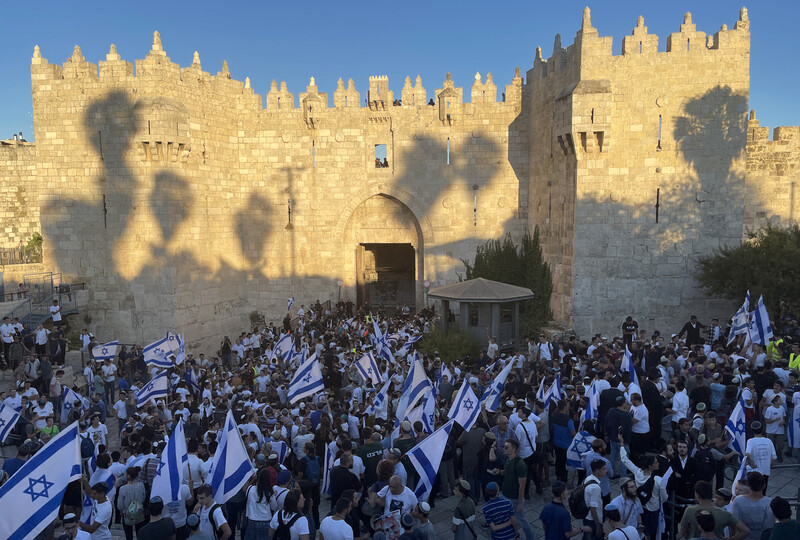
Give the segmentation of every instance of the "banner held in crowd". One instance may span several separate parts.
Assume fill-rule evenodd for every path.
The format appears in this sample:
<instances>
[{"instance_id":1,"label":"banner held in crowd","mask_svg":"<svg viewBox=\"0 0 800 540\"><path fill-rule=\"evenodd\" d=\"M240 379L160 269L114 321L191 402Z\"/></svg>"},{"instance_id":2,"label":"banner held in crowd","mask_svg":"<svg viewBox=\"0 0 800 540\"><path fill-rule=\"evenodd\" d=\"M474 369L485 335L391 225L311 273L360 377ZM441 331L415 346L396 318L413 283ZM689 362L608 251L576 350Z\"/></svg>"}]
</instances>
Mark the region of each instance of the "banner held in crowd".
<instances>
[{"instance_id":1,"label":"banner held in crowd","mask_svg":"<svg viewBox=\"0 0 800 540\"><path fill-rule=\"evenodd\" d=\"M233 416L233 412L228 410L218 447L213 459L209 476L209 483L212 487L214 501L219 504L223 504L239 492L255 471L248 454Z\"/></svg>"}]
</instances>

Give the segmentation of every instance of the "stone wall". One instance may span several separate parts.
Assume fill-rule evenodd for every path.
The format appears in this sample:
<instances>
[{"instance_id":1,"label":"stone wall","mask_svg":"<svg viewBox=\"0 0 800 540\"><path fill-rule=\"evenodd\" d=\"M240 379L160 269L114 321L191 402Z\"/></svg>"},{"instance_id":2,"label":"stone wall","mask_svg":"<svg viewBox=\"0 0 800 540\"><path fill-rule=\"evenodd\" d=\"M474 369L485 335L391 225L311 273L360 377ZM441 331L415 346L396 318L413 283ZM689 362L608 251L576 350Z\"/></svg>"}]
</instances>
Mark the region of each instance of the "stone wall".
<instances>
[{"instance_id":1,"label":"stone wall","mask_svg":"<svg viewBox=\"0 0 800 540\"><path fill-rule=\"evenodd\" d=\"M114 46L99 67L86 61L78 47L63 66L49 64L36 48L32 62L33 97L40 183L44 194L42 200L45 264L73 279L89 282L96 332L129 342L155 339L169 329L185 330L188 340L215 347L220 337L248 326L250 311L266 312L269 318L281 318L290 295L300 304L337 298L337 279L344 280L343 295L356 298L355 256L359 242L413 242L417 251L416 298L421 305L424 279L436 285L453 282L479 244L508 233L518 237L524 229L528 193L527 124L522 107L522 79L517 71L500 102L491 76L476 75L471 94L479 102L463 103L463 92L449 77L433 92L438 104L427 106L428 94L419 79L413 88L408 78L397 105L385 77L371 78L365 108L353 83L339 85L333 97L334 108L313 79L297 97L275 81L264 99L245 82L231 80L226 64L215 76L203 71L198 54L186 69L168 59L157 33L150 53L134 67L121 59ZM388 167L375 168L375 145L386 145ZM360 227L365 215L382 227Z\"/></svg>"},{"instance_id":2,"label":"stone wall","mask_svg":"<svg viewBox=\"0 0 800 540\"><path fill-rule=\"evenodd\" d=\"M34 234L40 231L38 192L35 180L36 168L35 146L31 143L12 141L0 141L0 248L16 248L27 243Z\"/></svg>"},{"instance_id":3,"label":"stone wall","mask_svg":"<svg viewBox=\"0 0 800 540\"><path fill-rule=\"evenodd\" d=\"M800 171L800 126L774 128L772 140L769 136L769 128L760 126L753 109L748 123L746 201L744 219L745 232L758 229L768 224L785 226L798 223L800 208L800 188L797 184Z\"/></svg>"},{"instance_id":4,"label":"stone wall","mask_svg":"<svg viewBox=\"0 0 800 540\"><path fill-rule=\"evenodd\" d=\"M552 57L544 61L539 53L527 77L531 92L532 128L531 147L532 161L546 166L532 168L531 226L541 226L547 243L546 251L556 270L555 318L568 321L580 335L617 332L624 316L633 315L645 329L677 330L692 312L704 320L729 317L729 303L709 300L693 278L696 257L720 246L737 243L741 240L745 165L746 117L749 88L749 23L745 9L731 31L724 27L711 37L698 30L687 13L679 32L669 35L665 52L658 52L658 36L649 35L641 17L631 36L624 38L621 55L612 55L612 37L601 37L592 26L588 9L573 44L564 50L558 37Z\"/></svg>"}]
</instances>

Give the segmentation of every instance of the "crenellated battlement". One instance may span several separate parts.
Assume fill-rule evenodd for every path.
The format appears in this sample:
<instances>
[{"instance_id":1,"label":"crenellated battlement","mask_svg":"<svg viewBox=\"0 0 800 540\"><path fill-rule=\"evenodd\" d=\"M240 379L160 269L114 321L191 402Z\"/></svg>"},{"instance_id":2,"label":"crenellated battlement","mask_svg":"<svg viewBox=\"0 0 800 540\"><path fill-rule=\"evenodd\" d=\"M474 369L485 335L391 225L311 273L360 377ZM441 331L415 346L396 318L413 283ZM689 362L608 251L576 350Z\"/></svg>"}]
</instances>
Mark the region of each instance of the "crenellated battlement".
<instances>
[{"instance_id":1,"label":"crenellated battlement","mask_svg":"<svg viewBox=\"0 0 800 540\"><path fill-rule=\"evenodd\" d=\"M665 50L659 52L659 37L655 34L649 34L643 17L639 16L631 34L622 39L621 54L613 54L613 38L600 36L598 30L592 26L590 9L585 7L580 28L576 34L574 42L567 47L562 47L560 34L556 34L552 55L546 59L542 57L542 49L538 46L534 60L533 69L529 74L529 78L534 77L543 78L558 73L575 75L576 71L592 64L612 62L624 62L636 59L643 62L670 62L679 57L699 55L733 53L738 55L744 50L749 50L750 36L749 32L750 24L747 8L741 8L738 19L731 30L725 23L712 36L697 30L697 25L693 22L691 13L686 13L678 31L667 36Z\"/></svg>"},{"instance_id":2,"label":"crenellated battlement","mask_svg":"<svg viewBox=\"0 0 800 540\"><path fill-rule=\"evenodd\" d=\"M229 97L248 96L246 108L265 108L270 111L291 111L303 106L302 101L307 98L318 102L318 109L333 108L384 108L395 106L409 106L422 107L428 104L429 97L419 74L413 86L408 76L397 101L386 75L370 76L364 102L353 80L349 79L346 88L341 77L333 94L333 104L328 103L328 94L321 91L315 84L298 94L299 104L284 80L280 84L274 79L264 95L256 94L247 77L243 82L232 78L227 61L223 61L221 69L214 74L203 70L199 53L195 50L190 66L182 67L168 56L162 42L160 32L153 33L152 46L145 58L127 61L122 58L115 45L111 44L108 54L96 64L87 61L78 45L74 47L72 55L61 65L49 63L42 55L39 46L35 47L31 62L33 93L53 91L63 82L105 86L111 89L123 81L134 84L141 79L150 84L157 81L156 88L166 85L182 86L190 92L218 92ZM481 82L472 88L473 103L497 102L497 88L489 73L485 83ZM512 102L518 107L521 99L521 80L518 70L501 101Z\"/></svg>"}]
</instances>

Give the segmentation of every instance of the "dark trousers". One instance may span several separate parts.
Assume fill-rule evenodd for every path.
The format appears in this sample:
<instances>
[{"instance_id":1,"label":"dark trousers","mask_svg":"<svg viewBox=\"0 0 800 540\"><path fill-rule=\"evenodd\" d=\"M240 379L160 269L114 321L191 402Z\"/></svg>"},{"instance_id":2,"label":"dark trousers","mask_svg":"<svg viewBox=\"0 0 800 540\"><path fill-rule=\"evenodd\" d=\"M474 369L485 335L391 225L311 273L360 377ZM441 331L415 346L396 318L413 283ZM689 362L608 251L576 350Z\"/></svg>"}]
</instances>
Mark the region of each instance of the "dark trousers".
<instances>
[{"instance_id":1,"label":"dark trousers","mask_svg":"<svg viewBox=\"0 0 800 540\"><path fill-rule=\"evenodd\" d=\"M237 528L239 528L240 518L244 512L246 503L244 501L240 502L230 502L225 503L225 508L227 515L227 520L231 530L231 539L235 538Z\"/></svg>"},{"instance_id":2,"label":"dark trousers","mask_svg":"<svg viewBox=\"0 0 800 540\"><path fill-rule=\"evenodd\" d=\"M559 448L558 446L554 446L555 458L555 470L557 479L562 481L566 483L568 480L568 474L566 465L567 459L567 448Z\"/></svg>"},{"instance_id":3,"label":"dark trousers","mask_svg":"<svg viewBox=\"0 0 800 540\"><path fill-rule=\"evenodd\" d=\"M301 490L307 502L306 505L306 511L308 508L308 501L312 501L312 507L311 512L315 523L315 527L318 527L320 522L319 507L321 497L320 490L320 486L303 486Z\"/></svg>"},{"instance_id":4,"label":"dark trousers","mask_svg":"<svg viewBox=\"0 0 800 540\"><path fill-rule=\"evenodd\" d=\"M10 343L2 342L3 357L5 361L5 363L9 366L11 366L10 349L12 344Z\"/></svg>"},{"instance_id":5,"label":"dark trousers","mask_svg":"<svg viewBox=\"0 0 800 540\"><path fill-rule=\"evenodd\" d=\"M529 488L532 481L536 487L536 492L541 494L542 492L541 482L538 475L537 468L538 457L535 452L530 457L522 459L527 464L528 476L528 480L525 487L525 497L529 498Z\"/></svg>"}]
</instances>

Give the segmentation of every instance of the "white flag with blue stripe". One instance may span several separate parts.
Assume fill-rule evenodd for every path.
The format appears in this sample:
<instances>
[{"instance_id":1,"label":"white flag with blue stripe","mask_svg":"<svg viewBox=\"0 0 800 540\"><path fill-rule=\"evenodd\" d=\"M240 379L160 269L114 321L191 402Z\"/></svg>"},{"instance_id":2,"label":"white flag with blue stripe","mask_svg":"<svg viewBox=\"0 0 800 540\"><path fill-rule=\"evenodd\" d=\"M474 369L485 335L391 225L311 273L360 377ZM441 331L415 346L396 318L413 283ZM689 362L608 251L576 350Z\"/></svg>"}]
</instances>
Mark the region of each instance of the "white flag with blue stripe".
<instances>
[{"instance_id":1,"label":"white flag with blue stripe","mask_svg":"<svg viewBox=\"0 0 800 540\"><path fill-rule=\"evenodd\" d=\"M599 396L597 386L593 380L587 392L588 397L588 401L587 408L585 412L584 420L594 419L596 420L598 416Z\"/></svg>"},{"instance_id":2,"label":"white flag with blue stripe","mask_svg":"<svg viewBox=\"0 0 800 540\"><path fill-rule=\"evenodd\" d=\"M95 360L103 361L104 360L109 359L113 360L115 358L119 348L119 341L113 341L100 345L98 345L92 348L92 355Z\"/></svg>"},{"instance_id":3,"label":"white flag with blue stripe","mask_svg":"<svg viewBox=\"0 0 800 540\"><path fill-rule=\"evenodd\" d=\"M280 357L285 360L289 359L291 354L293 354L294 350L294 343L291 333L282 334L276 343L273 349L273 354Z\"/></svg>"},{"instance_id":4,"label":"white flag with blue stripe","mask_svg":"<svg viewBox=\"0 0 800 540\"><path fill-rule=\"evenodd\" d=\"M66 387L63 395L61 415L61 424L67 424L69 414L74 407L76 402L80 402L79 409L82 413L90 407L90 403L88 399L83 397L79 394L70 388Z\"/></svg>"},{"instance_id":5,"label":"white flag with blue stripe","mask_svg":"<svg viewBox=\"0 0 800 540\"><path fill-rule=\"evenodd\" d=\"M324 389L324 384L319 364L316 358L316 354L311 354L313 355L300 365L296 371L294 376L289 384L289 391L288 396L289 402L293 404L302 399L318 392Z\"/></svg>"},{"instance_id":6,"label":"white flag with blue stripe","mask_svg":"<svg viewBox=\"0 0 800 540\"><path fill-rule=\"evenodd\" d=\"M480 403L467 380L464 380L453 402L448 414L449 418L459 423L465 431L469 431L477 420L480 409Z\"/></svg>"},{"instance_id":7,"label":"white flag with blue stripe","mask_svg":"<svg viewBox=\"0 0 800 540\"><path fill-rule=\"evenodd\" d=\"M294 303L294 298L292 297L287 299L287 312L290 312Z\"/></svg>"},{"instance_id":8,"label":"white flag with blue stripe","mask_svg":"<svg viewBox=\"0 0 800 540\"><path fill-rule=\"evenodd\" d=\"M179 495L184 475L184 466L188 461L188 456L184 431L184 420L178 420L177 424L160 459L156 473L152 481L151 493L150 497L160 496L165 503L180 501Z\"/></svg>"},{"instance_id":9,"label":"white flag with blue stripe","mask_svg":"<svg viewBox=\"0 0 800 540\"><path fill-rule=\"evenodd\" d=\"M421 420L423 425L423 432L430 434L434 432L435 428L436 400L436 391L430 388L423 398L422 403L422 410L423 412Z\"/></svg>"},{"instance_id":10,"label":"white flag with blue stripe","mask_svg":"<svg viewBox=\"0 0 800 540\"><path fill-rule=\"evenodd\" d=\"M413 407L423 395L425 390L433 385L432 384L426 374L419 356L415 354L413 363L404 384L401 396L398 402L397 411L397 418L401 418L405 415L406 411Z\"/></svg>"},{"instance_id":11,"label":"white flag with blue stripe","mask_svg":"<svg viewBox=\"0 0 800 540\"><path fill-rule=\"evenodd\" d=\"M567 451L567 459L566 464L571 467L583 470L582 455L592 450L592 442L597 438L585 431L579 431L574 437Z\"/></svg>"},{"instance_id":12,"label":"white flag with blue stripe","mask_svg":"<svg viewBox=\"0 0 800 540\"><path fill-rule=\"evenodd\" d=\"M330 472L334 465L335 459L336 459L335 454L331 448L331 443L325 443L325 453L322 474L323 472L321 491L322 493L330 495L331 491L331 485Z\"/></svg>"},{"instance_id":13,"label":"white flag with blue stripe","mask_svg":"<svg viewBox=\"0 0 800 540\"><path fill-rule=\"evenodd\" d=\"M749 329L749 315L750 293L748 289L744 303L733 316L727 344L730 345L738 335L747 334Z\"/></svg>"},{"instance_id":14,"label":"white flag with blue stripe","mask_svg":"<svg viewBox=\"0 0 800 540\"><path fill-rule=\"evenodd\" d=\"M366 409L365 414L369 416L374 415L385 420L387 419L386 413L388 402L388 395L389 389L392 383L392 379L389 379L377 394L368 408Z\"/></svg>"},{"instance_id":15,"label":"white flag with blue stripe","mask_svg":"<svg viewBox=\"0 0 800 540\"><path fill-rule=\"evenodd\" d=\"M223 504L239 492L255 471L250 461L232 412L229 410L227 415L217 451L214 456L209 476L209 482L213 489L213 498L216 503Z\"/></svg>"},{"instance_id":16,"label":"white flag with blue stripe","mask_svg":"<svg viewBox=\"0 0 800 540\"><path fill-rule=\"evenodd\" d=\"M510 359L498 375L498 376L493 379L489 386L484 392L481 398L484 407L487 412L494 412L500 407L500 401L508 375L513 367L514 362Z\"/></svg>"},{"instance_id":17,"label":"white flag with blue stripe","mask_svg":"<svg viewBox=\"0 0 800 540\"><path fill-rule=\"evenodd\" d=\"M172 353L172 349L169 340L169 334L163 338L146 346L143 350L143 356L145 363L149 366L154 366L162 368L171 368L175 364L168 358Z\"/></svg>"},{"instance_id":18,"label":"white flag with blue stripe","mask_svg":"<svg viewBox=\"0 0 800 540\"><path fill-rule=\"evenodd\" d=\"M157 398L165 398L168 394L169 381L167 371L162 371L140 389L137 393L137 407L142 407L152 400L153 404Z\"/></svg>"},{"instance_id":19,"label":"white flag with blue stripe","mask_svg":"<svg viewBox=\"0 0 800 540\"><path fill-rule=\"evenodd\" d=\"M175 363L180 364L186 359L185 348L185 339L183 333L179 334L168 332L167 337L169 349L175 357Z\"/></svg>"},{"instance_id":20,"label":"white flag with blue stripe","mask_svg":"<svg viewBox=\"0 0 800 540\"><path fill-rule=\"evenodd\" d=\"M537 401L543 402L544 404L546 395L546 391L544 386L545 380L543 377L540 381L539 386L537 390L536 396L535 396Z\"/></svg>"},{"instance_id":21,"label":"white flag with blue stripe","mask_svg":"<svg viewBox=\"0 0 800 540\"><path fill-rule=\"evenodd\" d=\"M726 424L725 428L728 433L731 447L743 456L746 448L746 422L744 408L744 400L740 398L732 412Z\"/></svg>"},{"instance_id":22,"label":"white flag with blue stripe","mask_svg":"<svg viewBox=\"0 0 800 540\"><path fill-rule=\"evenodd\" d=\"M632 354L626 344L624 355L620 367L620 372L630 372L630 382L638 384L638 378L635 365L633 359Z\"/></svg>"},{"instance_id":23,"label":"white flag with blue stripe","mask_svg":"<svg viewBox=\"0 0 800 540\"><path fill-rule=\"evenodd\" d=\"M20 415L11 407L4 405L0 405L0 443L4 443L9 434L11 433L20 417Z\"/></svg>"},{"instance_id":24,"label":"white flag with blue stripe","mask_svg":"<svg viewBox=\"0 0 800 540\"><path fill-rule=\"evenodd\" d=\"M763 300L763 295L759 297L759 298L750 327L750 334L753 341L759 344L763 347L766 347L767 343L773 338L773 330L770 324L766 307Z\"/></svg>"},{"instance_id":25,"label":"white flag with blue stripe","mask_svg":"<svg viewBox=\"0 0 800 540\"><path fill-rule=\"evenodd\" d=\"M192 393L196 395L201 393L201 389L200 387L193 369L187 365L186 373L185 371L184 379L187 383L188 388Z\"/></svg>"},{"instance_id":26,"label":"white flag with blue stripe","mask_svg":"<svg viewBox=\"0 0 800 540\"><path fill-rule=\"evenodd\" d=\"M415 495L419 501L427 500L438 472L442 457L454 420L450 420L406 453L406 455L419 474L419 479L415 491Z\"/></svg>"},{"instance_id":27,"label":"white flag with blue stripe","mask_svg":"<svg viewBox=\"0 0 800 540\"><path fill-rule=\"evenodd\" d=\"M278 455L278 463L282 465L288 453L288 445L283 441L271 441L272 451Z\"/></svg>"},{"instance_id":28,"label":"white flag with blue stripe","mask_svg":"<svg viewBox=\"0 0 800 540\"><path fill-rule=\"evenodd\" d=\"M557 403L561 400L562 394L562 389L560 377L560 373L557 374L554 381L545 393L544 399L545 407L548 407L552 400Z\"/></svg>"},{"instance_id":29,"label":"white flag with blue stripe","mask_svg":"<svg viewBox=\"0 0 800 540\"><path fill-rule=\"evenodd\" d=\"M382 380L381 374L378 365L373 356L372 353L366 353L361 359L356 362L356 366L359 372L365 380L371 380L374 386L377 386Z\"/></svg>"},{"instance_id":30,"label":"white flag with blue stripe","mask_svg":"<svg viewBox=\"0 0 800 540\"><path fill-rule=\"evenodd\" d=\"M0 538L7 540L30 540L35 537L56 519L68 483L81 478L81 465L78 422L75 422L59 433L31 458L4 484L0 488L0 506L3 516L0 520Z\"/></svg>"}]
</instances>

